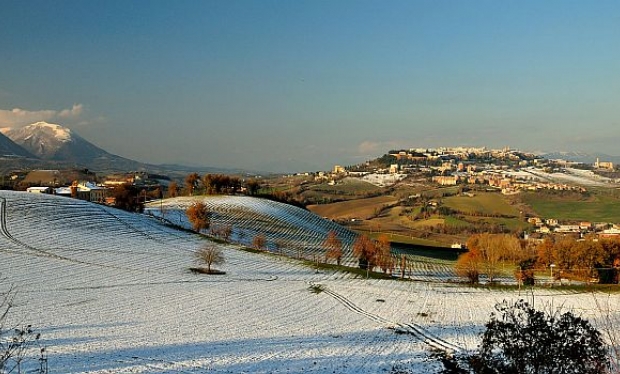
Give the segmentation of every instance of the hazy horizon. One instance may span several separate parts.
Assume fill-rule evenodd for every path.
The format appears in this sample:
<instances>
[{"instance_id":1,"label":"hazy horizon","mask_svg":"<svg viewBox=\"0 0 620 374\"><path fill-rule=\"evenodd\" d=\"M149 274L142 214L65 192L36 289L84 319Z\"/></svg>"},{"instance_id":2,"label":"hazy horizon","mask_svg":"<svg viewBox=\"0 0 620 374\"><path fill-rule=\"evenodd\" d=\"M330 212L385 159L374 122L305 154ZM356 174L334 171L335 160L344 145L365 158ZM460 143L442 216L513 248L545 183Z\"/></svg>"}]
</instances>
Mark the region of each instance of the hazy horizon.
<instances>
[{"instance_id":1,"label":"hazy horizon","mask_svg":"<svg viewBox=\"0 0 620 374\"><path fill-rule=\"evenodd\" d=\"M0 92L0 127L20 126L42 120L70 127L88 140L111 153L149 163L185 164L270 171L327 170L334 164L355 164L395 148L451 146L511 147L529 151L572 151L618 155L620 112L620 3L613 1L582 2L452 1L295 1L182 1L176 2L12 1L2 1Z\"/></svg>"}]
</instances>

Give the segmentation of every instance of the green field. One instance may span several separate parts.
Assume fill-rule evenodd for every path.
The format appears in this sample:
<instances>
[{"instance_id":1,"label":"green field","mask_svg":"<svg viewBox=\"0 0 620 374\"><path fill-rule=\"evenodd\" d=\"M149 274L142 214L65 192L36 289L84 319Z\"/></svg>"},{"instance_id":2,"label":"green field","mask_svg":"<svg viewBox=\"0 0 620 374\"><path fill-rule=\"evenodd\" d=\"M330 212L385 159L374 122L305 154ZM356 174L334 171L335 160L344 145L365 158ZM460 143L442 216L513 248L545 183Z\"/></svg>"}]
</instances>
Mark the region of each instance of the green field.
<instances>
[{"instance_id":1,"label":"green field","mask_svg":"<svg viewBox=\"0 0 620 374\"><path fill-rule=\"evenodd\" d=\"M523 201L529 205L540 216L546 218L553 218L563 220L601 222L612 222L616 223L620 222L620 199L611 195L598 192L594 192L591 196L586 199L579 199L575 197L556 197L530 193L522 195Z\"/></svg>"},{"instance_id":2,"label":"green field","mask_svg":"<svg viewBox=\"0 0 620 374\"><path fill-rule=\"evenodd\" d=\"M519 210L508 203L505 197L501 193L485 192L476 192L473 197L463 196L455 196L444 198L443 203L446 207L466 213L478 213L486 215L500 215L516 217L520 216Z\"/></svg>"},{"instance_id":3,"label":"green field","mask_svg":"<svg viewBox=\"0 0 620 374\"><path fill-rule=\"evenodd\" d=\"M311 190L337 195L352 195L364 193L381 193L383 189L370 183L352 178L346 178L339 181L334 185L330 185L326 183L316 184L310 187Z\"/></svg>"},{"instance_id":4,"label":"green field","mask_svg":"<svg viewBox=\"0 0 620 374\"><path fill-rule=\"evenodd\" d=\"M386 233L391 243L395 243L395 244L399 243L411 245L415 245L435 247L443 247L444 245L435 241L421 238L404 235L395 234L391 233ZM374 239L378 239L380 235L383 235L383 233L369 233L368 236Z\"/></svg>"},{"instance_id":5,"label":"green field","mask_svg":"<svg viewBox=\"0 0 620 374\"><path fill-rule=\"evenodd\" d=\"M386 206L392 205L396 203L397 199L391 196L378 196L380 197L352 200L328 204L310 205L307 208L311 211L320 216L329 218L330 219L356 218L367 219L373 216L380 211Z\"/></svg>"}]
</instances>

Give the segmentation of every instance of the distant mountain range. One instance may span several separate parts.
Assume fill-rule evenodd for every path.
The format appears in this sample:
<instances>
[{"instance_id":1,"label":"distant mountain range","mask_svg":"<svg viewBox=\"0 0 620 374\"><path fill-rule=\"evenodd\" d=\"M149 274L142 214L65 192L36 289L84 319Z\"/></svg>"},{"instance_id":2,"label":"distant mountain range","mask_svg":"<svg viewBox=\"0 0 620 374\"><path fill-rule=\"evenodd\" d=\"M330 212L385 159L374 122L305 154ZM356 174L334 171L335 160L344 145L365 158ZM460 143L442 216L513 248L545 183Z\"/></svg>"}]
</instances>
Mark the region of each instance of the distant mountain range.
<instances>
[{"instance_id":1,"label":"distant mountain range","mask_svg":"<svg viewBox=\"0 0 620 374\"><path fill-rule=\"evenodd\" d=\"M17 169L37 169L86 168L100 173L113 172L140 171L182 176L191 172L232 173L240 171L227 170L219 168L193 167L178 165L155 165L143 163L112 154L96 146L80 136L74 131L61 125L44 122L39 122L19 128L0 128L0 172L5 173Z\"/></svg>"},{"instance_id":2,"label":"distant mountain range","mask_svg":"<svg viewBox=\"0 0 620 374\"><path fill-rule=\"evenodd\" d=\"M1 130L5 139L10 139L16 148L6 148L13 153L4 152L3 170L26 167L51 168L86 168L101 171L118 171L141 170L147 169L149 165L111 154L89 142L73 131L60 125L43 122L39 122L20 128L5 128Z\"/></svg>"},{"instance_id":3,"label":"distant mountain range","mask_svg":"<svg viewBox=\"0 0 620 374\"><path fill-rule=\"evenodd\" d=\"M5 158L31 158L34 156L25 149L17 144L5 135L0 134L0 157Z\"/></svg>"},{"instance_id":4,"label":"distant mountain range","mask_svg":"<svg viewBox=\"0 0 620 374\"><path fill-rule=\"evenodd\" d=\"M74 131L61 125L44 122L39 122L19 128L0 128L0 173L4 173L18 169L48 169L85 168L102 173L111 172L144 171L167 174L173 177L186 175L191 172L214 173L257 174L245 170L190 166L170 164L162 165L156 165L143 163L112 154L96 146L80 136ZM602 161L610 161L616 164L620 164L620 157L599 153L561 152L539 154L546 159L562 159L575 162L594 163L598 157Z\"/></svg>"},{"instance_id":5,"label":"distant mountain range","mask_svg":"<svg viewBox=\"0 0 620 374\"><path fill-rule=\"evenodd\" d=\"M601 153L594 153L572 152L553 152L551 153L545 153L540 155L547 159L553 160L557 159L561 159L569 161L586 163L593 164L597 158L602 162L612 162L615 164L620 164L620 156L612 156L607 154Z\"/></svg>"}]
</instances>

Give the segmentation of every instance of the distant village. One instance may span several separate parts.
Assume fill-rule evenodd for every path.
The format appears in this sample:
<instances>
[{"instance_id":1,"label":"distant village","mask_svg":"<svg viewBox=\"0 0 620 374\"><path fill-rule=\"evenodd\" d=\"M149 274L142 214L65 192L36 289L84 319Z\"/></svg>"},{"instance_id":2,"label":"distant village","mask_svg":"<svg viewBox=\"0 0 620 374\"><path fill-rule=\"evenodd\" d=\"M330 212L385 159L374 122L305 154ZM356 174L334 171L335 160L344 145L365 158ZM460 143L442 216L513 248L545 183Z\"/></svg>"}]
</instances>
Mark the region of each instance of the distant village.
<instances>
[{"instance_id":1,"label":"distant village","mask_svg":"<svg viewBox=\"0 0 620 374\"><path fill-rule=\"evenodd\" d=\"M24 174L16 173L4 177L3 184L5 188L10 184L16 189L22 189L30 193L41 193L58 195L101 204L115 205L115 197L110 192L116 187L122 185L131 185L141 191L141 198L145 201L163 196L163 192L171 182L170 177L163 175L151 174L144 172L135 172L111 174L101 177L87 169L72 169L68 170L34 170Z\"/></svg>"},{"instance_id":2,"label":"distant village","mask_svg":"<svg viewBox=\"0 0 620 374\"><path fill-rule=\"evenodd\" d=\"M620 178L615 165L611 162L598 160L590 164L559 159L551 160L536 155L507 148L499 149L453 147L430 149L420 148L392 151L378 159L351 167L336 165L331 173L317 174L316 179L329 179L331 184L343 175L362 178L368 181L376 180L395 183L413 175L425 175L429 181L440 186L457 186L485 188L491 191L497 191L505 195L514 195L526 191L534 192L544 190L586 193L588 184L613 187L620 185ZM620 226L610 223L600 223L584 222L565 224L553 218L526 217L529 223L536 227L535 232L540 236L554 233L582 237L589 234L596 234L600 237L620 236Z\"/></svg>"},{"instance_id":3,"label":"distant village","mask_svg":"<svg viewBox=\"0 0 620 374\"><path fill-rule=\"evenodd\" d=\"M442 186L458 186L483 188L507 195L519 194L523 191L537 191L546 190L582 193L588 192L583 183L570 183L570 179L595 180L598 184L620 185L620 177L613 162L597 160L592 165L564 160L549 160L536 155L507 148L497 149L458 147L441 147L432 149L420 148L392 151L379 158L359 165L349 166L336 165L331 172L300 173L317 181L335 185L343 177L356 177L378 186L390 186L411 176L423 176L430 182ZM48 193L103 204L114 205L114 188L120 185L131 185L140 191L139 197L145 202L151 199L163 197L172 180L168 176L139 172L117 173L100 177L86 169L69 170L36 170L23 174L16 173L3 177L3 188L10 184L31 193ZM620 236L620 226L607 223L584 222L565 224L554 218L523 217L536 228L535 233L542 235L557 233L581 236L595 233L602 237ZM561 182L552 177L566 175L569 181Z\"/></svg>"},{"instance_id":4,"label":"distant village","mask_svg":"<svg viewBox=\"0 0 620 374\"><path fill-rule=\"evenodd\" d=\"M598 160L592 165L564 160L549 160L536 155L506 148L499 150L491 150L484 148L447 147L432 149L416 149L393 151L378 159L358 165L345 167L340 165L335 165L331 173L318 172L316 179L334 180L343 175L362 177L370 175L393 175L390 179L396 182L410 175L425 174L434 182L442 186L471 185L485 185L499 190L505 195L515 194L521 191L535 191L543 189L583 192L587 189L578 183L560 183L549 180L550 173L565 173L568 168L572 170L593 170L590 176L610 184L620 184L620 176L615 173L616 169L613 163ZM598 172L612 172L616 178L603 177L594 173Z\"/></svg>"}]
</instances>

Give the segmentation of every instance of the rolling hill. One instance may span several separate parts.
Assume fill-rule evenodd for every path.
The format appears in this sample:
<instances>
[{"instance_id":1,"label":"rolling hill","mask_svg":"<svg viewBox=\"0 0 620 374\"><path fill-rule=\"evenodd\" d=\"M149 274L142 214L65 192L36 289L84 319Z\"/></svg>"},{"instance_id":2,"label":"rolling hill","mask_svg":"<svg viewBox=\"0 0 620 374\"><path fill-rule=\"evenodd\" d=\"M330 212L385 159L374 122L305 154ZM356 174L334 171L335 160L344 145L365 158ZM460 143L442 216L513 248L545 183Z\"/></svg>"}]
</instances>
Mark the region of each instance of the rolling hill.
<instances>
[{"instance_id":1,"label":"rolling hill","mask_svg":"<svg viewBox=\"0 0 620 374\"><path fill-rule=\"evenodd\" d=\"M46 347L50 373L284 373L297 372L320 373L371 373L388 372L396 366L411 373L438 373L440 364L429 358L431 348L455 351L475 348L480 341L479 335L496 301L520 297L516 291L479 289L438 282L401 282L360 278L347 273L325 271L317 272L301 262L285 257L239 251L239 246L213 243L223 250L227 262L219 267L226 275L209 276L193 274L186 269L194 264L193 252L208 242L202 237L161 224L160 219L61 197L5 191L0 191L0 291L4 296L12 286L16 295L5 326L29 323L42 335L41 343ZM250 228L263 216L266 228L277 222L284 227L304 226L290 235L300 235L304 230L313 231L324 224L295 221L302 215L255 201L222 199L211 203L212 208L228 206L229 215ZM590 318L604 317L594 304L592 295L549 289L527 291L538 303L563 305L564 309L575 308ZM180 218L171 211L188 203L182 199L165 202L171 217ZM610 298L611 316L617 323L619 306L617 298Z\"/></svg>"},{"instance_id":2,"label":"rolling hill","mask_svg":"<svg viewBox=\"0 0 620 374\"><path fill-rule=\"evenodd\" d=\"M5 158L32 158L35 157L23 148L15 143L9 138L2 134L0 134L0 157Z\"/></svg>"}]
</instances>

